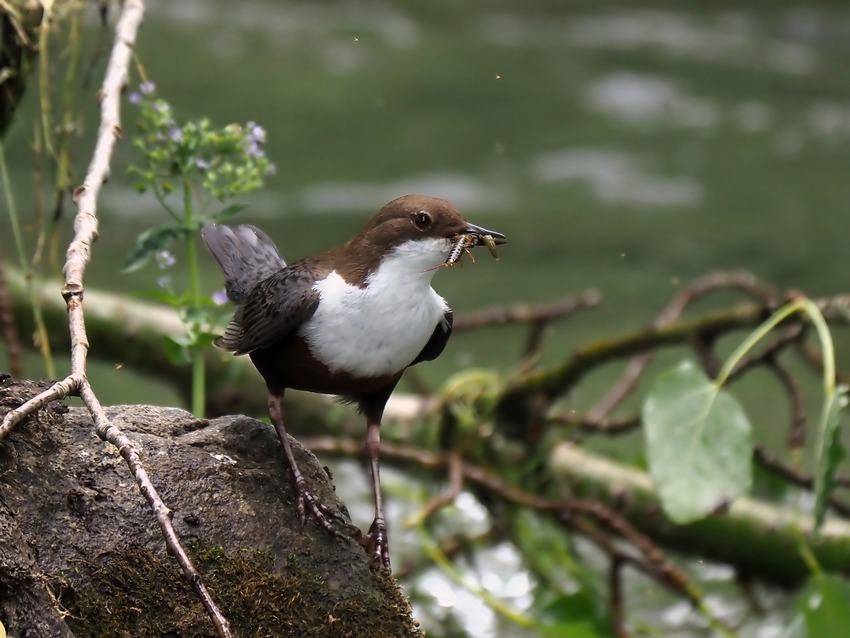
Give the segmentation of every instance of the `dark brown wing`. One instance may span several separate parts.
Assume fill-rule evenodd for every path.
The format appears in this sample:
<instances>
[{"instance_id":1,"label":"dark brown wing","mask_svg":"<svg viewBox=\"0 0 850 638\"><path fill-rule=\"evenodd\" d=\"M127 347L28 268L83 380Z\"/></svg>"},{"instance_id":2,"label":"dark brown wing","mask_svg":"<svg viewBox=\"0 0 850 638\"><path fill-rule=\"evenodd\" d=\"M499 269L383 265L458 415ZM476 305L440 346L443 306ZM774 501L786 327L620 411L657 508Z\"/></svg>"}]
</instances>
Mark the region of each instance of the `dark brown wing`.
<instances>
[{"instance_id":1,"label":"dark brown wing","mask_svg":"<svg viewBox=\"0 0 850 638\"><path fill-rule=\"evenodd\" d=\"M313 287L316 280L316 272L299 262L280 270L260 282L250 290L221 337L216 340L215 345L238 354L244 354L269 346L295 331L300 325L314 314L319 302L319 294Z\"/></svg>"},{"instance_id":2,"label":"dark brown wing","mask_svg":"<svg viewBox=\"0 0 850 638\"><path fill-rule=\"evenodd\" d=\"M438 357L443 351L452 332L453 320L453 311L447 310L442 319L436 327L429 340L411 365L414 365L422 361L431 361Z\"/></svg>"}]
</instances>

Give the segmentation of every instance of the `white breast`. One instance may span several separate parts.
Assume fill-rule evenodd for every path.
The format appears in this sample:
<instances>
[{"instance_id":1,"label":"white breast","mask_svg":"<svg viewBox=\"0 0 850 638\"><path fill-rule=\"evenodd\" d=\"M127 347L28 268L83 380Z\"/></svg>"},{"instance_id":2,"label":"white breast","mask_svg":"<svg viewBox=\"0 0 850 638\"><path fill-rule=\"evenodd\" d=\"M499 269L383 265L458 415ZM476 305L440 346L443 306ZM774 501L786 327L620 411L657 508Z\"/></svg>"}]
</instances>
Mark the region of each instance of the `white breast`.
<instances>
[{"instance_id":1,"label":"white breast","mask_svg":"<svg viewBox=\"0 0 850 638\"><path fill-rule=\"evenodd\" d=\"M395 249L369 278L364 288L349 285L335 270L314 286L322 298L315 313L300 329L313 355L333 370L341 370L360 376L377 376L393 374L410 365L426 344L448 308L447 302L430 287L430 282L438 267L443 264L452 244L449 240L431 239L405 243Z\"/></svg>"}]
</instances>

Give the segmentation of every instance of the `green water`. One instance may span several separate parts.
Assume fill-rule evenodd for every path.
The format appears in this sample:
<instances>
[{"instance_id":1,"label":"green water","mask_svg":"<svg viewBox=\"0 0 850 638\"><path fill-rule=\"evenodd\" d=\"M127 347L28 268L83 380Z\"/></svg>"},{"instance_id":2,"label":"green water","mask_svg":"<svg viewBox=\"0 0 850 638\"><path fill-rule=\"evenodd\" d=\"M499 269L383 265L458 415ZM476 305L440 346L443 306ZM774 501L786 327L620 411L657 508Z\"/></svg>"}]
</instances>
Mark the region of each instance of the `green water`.
<instances>
[{"instance_id":1,"label":"green water","mask_svg":"<svg viewBox=\"0 0 850 638\"><path fill-rule=\"evenodd\" d=\"M846 245L850 229L850 8L843 2L577 2L331 2L298 4L254 1L237 3L192 1L150 3L136 51L158 90L184 118L207 114L217 122L256 120L269 130L267 149L279 171L240 219L266 228L290 260L341 242L352 234L369 214L394 196L417 191L452 199L473 222L504 232L511 240L497 263L482 254L475 265L439 273L433 284L459 313L491 305L545 301L593 286L603 292L603 306L550 330L544 362L558 362L580 343L646 325L685 282L714 269L749 269L779 287L823 295L846 291ZM121 291L154 286L155 268L120 276L115 272L138 231L166 220L152 198L139 198L123 174L130 151L124 142L101 204L101 234L86 284ZM419 371L434 385L463 366L482 365L510 370L521 350L522 329L492 329L454 339L442 358ZM104 403L150 400L150 387L119 380L108 365L95 379ZM17 183L30 184L29 128L17 127L7 148ZM749 387L762 429L787 420L786 410L762 387ZM591 403L612 376L604 374L572 396L576 405ZM221 284L211 261L203 272L207 291ZM91 146L84 143L77 152L80 176ZM32 199L23 186L16 193L25 212ZM156 403L174 402L173 392L163 388ZM126 130L132 132L132 107L125 103Z\"/></svg>"}]
</instances>

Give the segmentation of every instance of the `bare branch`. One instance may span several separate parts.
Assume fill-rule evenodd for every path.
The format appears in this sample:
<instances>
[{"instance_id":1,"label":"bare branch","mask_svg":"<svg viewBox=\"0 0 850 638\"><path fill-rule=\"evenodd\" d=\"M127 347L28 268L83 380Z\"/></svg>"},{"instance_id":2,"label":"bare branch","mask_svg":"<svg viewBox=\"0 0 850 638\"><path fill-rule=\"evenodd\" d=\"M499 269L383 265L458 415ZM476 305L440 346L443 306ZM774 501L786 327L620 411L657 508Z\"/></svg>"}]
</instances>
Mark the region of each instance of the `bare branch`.
<instances>
[{"instance_id":1,"label":"bare branch","mask_svg":"<svg viewBox=\"0 0 850 638\"><path fill-rule=\"evenodd\" d=\"M630 634L626 625L625 618L622 576L624 561L620 558L612 558L609 568L609 588L610 602L614 627L616 633L619 638L629 638Z\"/></svg>"},{"instance_id":2,"label":"bare branch","mask_svg":"<svg viewBox=\"0 0 850 638\"><path fill-rule=\"evenodd\" d=\"M754 459L768 472L785 480L792 484L810 491L814 489L815 483L814 477L782 464L774 457L766 452L763 448L756 446L754 450ZM846 518L850 516L850 506L833 495L829 498L828 503L833 510ZM842 476L837 476L834 480L836 487L850 487L850 477Z\"/></svg>"},{"instance_id":3,"label":"bare branch","mask_svg":"<svg viewBox=\"0 0 850 638\"><path fill-rule=\"evenodd\" d=\"M639 427L641 424L640 417L636 414L624 417L611 417L598 420L593 420L588 416L564 412L549 415L548 420L551 423L571 427L576 427L589 432L611 435L628 433Z\"/></svg>"},{"instance_id":4,"label":"bare branch","mask_svg":"<svg viewBox=\"0 0 850 638\"><path fill-rule=\"evenodd\" d=\"M519 323L536 323L541 321L548 322L560 319L581 310L593 307L599 304L601 300L601 296L598 291L592 289L549 303L537 305L520 304L504 307L498 307L459 316L455 321L453 327L453 331L463 331L487 326L504 325Z\"/></svg>"},{"instance_id":5,"label":"bare branch","mask_svg":"<svg viewBox=\"0 0 850 638\"><path fill-rule=\"evenodd\" d=\"M27 401L19 407L8 412L0 425L0 442L4 439L15 426L28 416L35 413L45 405L56 400L60 400L77 392L82 380L79 376L72 374L61 381L55 383L47 390Z\"/></svg>"}]
</instances>

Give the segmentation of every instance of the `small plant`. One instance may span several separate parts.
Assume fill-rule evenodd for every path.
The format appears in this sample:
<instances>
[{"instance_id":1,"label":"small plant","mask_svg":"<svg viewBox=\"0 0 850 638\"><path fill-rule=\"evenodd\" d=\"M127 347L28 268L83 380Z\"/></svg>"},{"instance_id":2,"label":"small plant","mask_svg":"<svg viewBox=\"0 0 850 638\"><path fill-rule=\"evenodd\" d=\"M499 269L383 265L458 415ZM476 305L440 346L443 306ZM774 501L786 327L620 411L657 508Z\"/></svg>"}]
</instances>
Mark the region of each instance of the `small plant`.
<instances>
[{"instance_id":1,"label":"small plant","mask_svg":"<svg viewBox=\"0 0 850 638\"><path fill-rule=\"evenodd\" d=\"M125 271L137 270L154 258L162 270L172 267L176 261L169 248L174 241L185 241L188 291L180 293L174 291L170 276L164 275L157 280L160 290L148 295L179 309L186 331L181 337L167 338L165 345L168 356L174 363L192 363L192 411L197 416L203 416L205 401L205 373L203 353L213 337L209 331L215 309L226 300L222 295L205 296L201 294L196 235L205 223L225 221L245 207L239 204L223 205L226 201L261 188L266 177L274 174L276 168L267 158L264 147L267 132L256 123L230 124L216 129L207 117L178 124L168 102L156 96L155 85L146 80L127 99L139 109L138 128L131 145L141 153L141 161L130 165L128 172L137 178L137 190L141 193L152 193L169 217L169 221L146 230L138 236L128 255Z\"/></svg>"}]
</instances>

